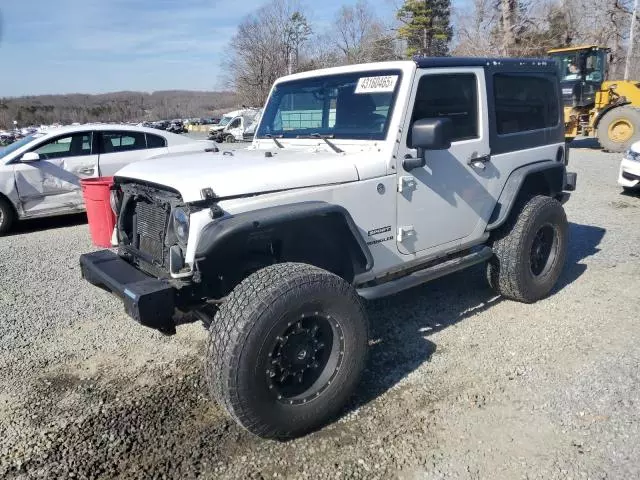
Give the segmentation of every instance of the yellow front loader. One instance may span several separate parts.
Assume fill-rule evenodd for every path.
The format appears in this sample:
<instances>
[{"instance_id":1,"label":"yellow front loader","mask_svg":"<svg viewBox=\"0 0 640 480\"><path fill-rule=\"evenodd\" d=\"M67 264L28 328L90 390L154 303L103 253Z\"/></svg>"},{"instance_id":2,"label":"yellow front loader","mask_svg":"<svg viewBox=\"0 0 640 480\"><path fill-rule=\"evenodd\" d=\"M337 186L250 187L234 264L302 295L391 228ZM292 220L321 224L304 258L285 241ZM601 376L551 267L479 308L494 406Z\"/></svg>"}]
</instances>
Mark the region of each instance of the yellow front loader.
<instances>
[{"instance_id":1,"label":"yellow front loader","mask_svg":"<svg viewBox=\"0 0 640 480\"><path fill-rule=\"evenodd\" d=\"M627 150L633 142L640 141L640 81L610 80L607 77L609 49L593 45L553 49L547 53L559 63L561 84L564 106L565 136L569 142L578 136L596 137L604 150L615 152L621 152Z\"/></svg>"}]
</instances>

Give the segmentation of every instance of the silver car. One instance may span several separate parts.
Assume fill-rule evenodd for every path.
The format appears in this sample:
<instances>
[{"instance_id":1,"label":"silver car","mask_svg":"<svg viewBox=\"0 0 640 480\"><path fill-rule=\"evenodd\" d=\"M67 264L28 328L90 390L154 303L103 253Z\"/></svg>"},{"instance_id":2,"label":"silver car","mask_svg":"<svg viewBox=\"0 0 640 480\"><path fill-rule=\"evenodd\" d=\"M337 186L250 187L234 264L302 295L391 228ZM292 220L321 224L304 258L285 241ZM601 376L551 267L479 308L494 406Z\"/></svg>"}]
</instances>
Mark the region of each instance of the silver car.
<instances>
[{"instance_id":1,"label":"silver car","mask_svg":"<svg viewBox=\"0 0 640 480\"><path fill-rule=\"evenodd\" d=\"M33 133L14 143L0 149L0 234L7 232L16 220L74 213L85 210L80 184L82 178L114 175L120 168L132 162L175 153L201 152L214 147L211 141L194 139L154 129L127 125L104 125L99 124L57 128L44 133Z\"/></svg>"}]
</instances>

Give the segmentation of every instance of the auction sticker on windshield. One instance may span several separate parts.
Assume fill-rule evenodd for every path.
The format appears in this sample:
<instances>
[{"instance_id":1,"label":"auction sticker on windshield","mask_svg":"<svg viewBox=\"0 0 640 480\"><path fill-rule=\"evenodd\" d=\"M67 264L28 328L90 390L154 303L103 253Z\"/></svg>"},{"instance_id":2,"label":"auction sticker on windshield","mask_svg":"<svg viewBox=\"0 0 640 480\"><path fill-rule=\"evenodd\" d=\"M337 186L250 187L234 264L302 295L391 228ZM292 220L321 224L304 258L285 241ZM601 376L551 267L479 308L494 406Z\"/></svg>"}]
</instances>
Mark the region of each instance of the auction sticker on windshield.
<instances>
[{"instance_id":1,"label":"auction sticker on windshield","mask_svg":"<svg viewBox=\"0 0 640 480\"><path fill-rule=\"evenodd\" d=\"M354 93L358 94L384 92L393 92L398 78L398 75L390 75L384 76L363 77L359 79Z\"/></svg>"}]
</instances>

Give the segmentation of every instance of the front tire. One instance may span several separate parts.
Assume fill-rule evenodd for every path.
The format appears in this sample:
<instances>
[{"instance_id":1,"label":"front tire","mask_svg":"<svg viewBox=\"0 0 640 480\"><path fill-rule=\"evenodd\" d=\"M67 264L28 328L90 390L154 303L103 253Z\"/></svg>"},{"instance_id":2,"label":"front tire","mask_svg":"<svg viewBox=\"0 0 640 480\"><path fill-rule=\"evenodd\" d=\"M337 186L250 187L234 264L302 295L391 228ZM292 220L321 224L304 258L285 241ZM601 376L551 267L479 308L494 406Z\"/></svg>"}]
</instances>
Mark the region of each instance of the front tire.
<instances>
[{"instance_id":1,"label":"front tire","mask_svg":"<svg viewBox=\"0 0 640 480\"><path fill-rule=\"evenodd\" d=\"M494 256L487 264L487 278L490 285L498 293L507 298L526 303L531 303L547 296L558 280L565 263L568 243L568 224L563 207L557 200L544 196L534 196L519 211L514 213L506 225L497 231L493 243Z\"/></svg>"},{"instance_id":2,"label":"front tire","mask_svg":"<svg viewBox=\"0 0 640 480\"><path fill-rule=\"evenodd\" d=\"M15 212L12 205L5 199L0 197L0 235L7 233L11 228L15 220Z\"/></svg>"},{"instance_id":3,"label":"front tire","mask_svg":"<svg viewBox=\"0 0 640 480\"><path fill-rule=\"evenodd\" d=\"M313 266L296 263L285 263L266 267L250 275L233 290L211 323L205 366L205 373L212 395L234 420L251 433L266 438L291 438L307 433L324 424L336 415L354 391L365 363L368 339L368 324L363 306L353 287L336 275Z\"/></svg>"}]
</instances>

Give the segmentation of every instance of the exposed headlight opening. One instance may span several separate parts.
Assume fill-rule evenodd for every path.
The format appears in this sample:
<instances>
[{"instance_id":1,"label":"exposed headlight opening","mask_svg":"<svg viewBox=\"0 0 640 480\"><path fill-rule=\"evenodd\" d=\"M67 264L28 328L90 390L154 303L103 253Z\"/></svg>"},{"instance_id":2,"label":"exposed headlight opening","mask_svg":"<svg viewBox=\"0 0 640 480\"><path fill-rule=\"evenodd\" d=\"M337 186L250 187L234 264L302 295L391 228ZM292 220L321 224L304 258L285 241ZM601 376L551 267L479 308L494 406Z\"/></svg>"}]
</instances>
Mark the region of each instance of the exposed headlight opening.
<instances>
[{"instance_id":1,"label":"exposed headlight opening","mask_svg":"<svg viewBox=\"0 0 640 480\"><path fill-rule=\"evenodd\" d=\"M188 239L189 229L189 216L183 209L179 208L175 208L172 212L172 216L173 230L175 234L177 239L181 244L186 245Z\"/></svg>"},{"instance_id":2,"label":"exposed headlight opening","mask_svg":"<svg viewBox=\"0 0 640 480\"><path fill-rule=\"evenodd\" d=\"M118 190L112 189L110 192L110 206L113 212L116 216L118 216L120 209L121 205L121 201L119 196L118 194Z\"/></svg>"}]
</instances>

